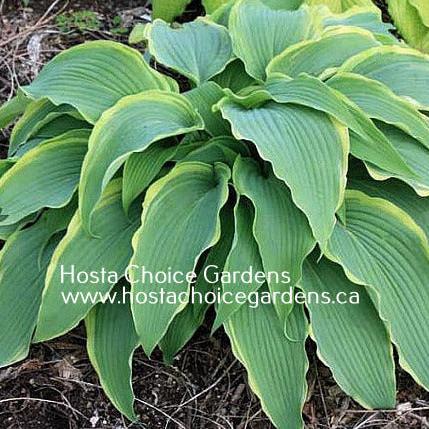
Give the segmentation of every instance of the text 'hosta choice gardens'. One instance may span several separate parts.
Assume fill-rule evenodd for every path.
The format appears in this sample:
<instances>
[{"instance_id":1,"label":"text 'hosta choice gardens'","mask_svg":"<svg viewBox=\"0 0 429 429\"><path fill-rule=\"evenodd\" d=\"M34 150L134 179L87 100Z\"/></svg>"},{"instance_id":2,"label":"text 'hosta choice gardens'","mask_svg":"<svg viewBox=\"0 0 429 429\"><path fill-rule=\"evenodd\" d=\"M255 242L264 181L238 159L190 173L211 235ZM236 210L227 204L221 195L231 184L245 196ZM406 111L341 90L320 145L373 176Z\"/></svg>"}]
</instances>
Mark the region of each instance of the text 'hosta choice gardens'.
<instances>
[{"instance_id":1,"label":"text 'hosta choice gardens'","mask_svg":"<svg viewBox=\"0 0 429 429\"><path fill-rule=\"evenodd\" d=\"M319 358L330 368L340 388L366 408L395 407L394 349L402 368L424 387L429 389L429 118L429 57L394 39L375 8L354 8L338 15L321 5L286 5L274 0L243 0L225 4L211 14L179 26L156 19L143 29L151 64L134 48L108 41L86 42L60 54L44 67L36 79L0 109L0 127L17 120L11 133L8 158L0 161L0 236L5 242L0 257L0 366L7 366L26 357L31 343L59 337L85 320L89 356L111 401L128 419L135 420L130 363L135 349L141 346L149 357L158 345L169 362L204 321L209 303L190 300L192 292L229 294L230 300L217 302L213 330L224 327L235 355L247 370L249 383L275 427L285 429L303 428L302 408L306 399L308 362L305 343L315 341ZM355 294L359 299L342 305L263 299L287 291L293 294ZM161 292L181 295L180 300L138 302L130 296ZM64 293L99 293L97 300L65 302ZM143 281L141 268L171 276ZM124 302L101 302L108 292L130 298ZM248 280L232 273L249 272Z\"/></svg>"}]
</instances>

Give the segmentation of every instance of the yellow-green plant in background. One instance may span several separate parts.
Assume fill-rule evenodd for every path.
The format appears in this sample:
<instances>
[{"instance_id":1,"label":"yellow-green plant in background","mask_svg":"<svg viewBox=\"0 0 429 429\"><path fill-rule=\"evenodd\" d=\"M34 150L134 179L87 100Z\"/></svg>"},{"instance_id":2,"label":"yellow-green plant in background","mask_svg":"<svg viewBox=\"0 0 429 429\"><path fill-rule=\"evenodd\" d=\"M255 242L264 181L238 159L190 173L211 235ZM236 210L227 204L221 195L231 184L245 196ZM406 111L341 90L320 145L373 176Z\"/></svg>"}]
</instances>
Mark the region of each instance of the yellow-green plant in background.
<instances>
[{"instance_id":1,"label":"yellow-green plant in background","mask_svg":"<svg viewBox=\"0 0 429 429\"><path fill-rule=\"evenodd\" d=\"M388 0L388 9L396 27L397 27L402 36L409 45L426 53L429 53L429 3L425 0Z\"/></svg>"}]
</instances>

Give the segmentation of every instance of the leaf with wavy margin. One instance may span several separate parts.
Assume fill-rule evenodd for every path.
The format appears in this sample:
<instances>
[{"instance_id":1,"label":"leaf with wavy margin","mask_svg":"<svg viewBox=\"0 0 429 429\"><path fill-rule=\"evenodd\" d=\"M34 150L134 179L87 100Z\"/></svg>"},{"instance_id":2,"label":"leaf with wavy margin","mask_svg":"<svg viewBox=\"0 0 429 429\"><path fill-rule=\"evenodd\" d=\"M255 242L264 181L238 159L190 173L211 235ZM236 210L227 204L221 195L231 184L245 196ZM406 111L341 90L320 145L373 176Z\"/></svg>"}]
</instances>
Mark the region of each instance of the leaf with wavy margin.
<instances>
[{"instance_id":1,"label":"leaf with wavy margin","mask_svg":"<svg viewBox=\"0 0 429 429\"><path fill-rule=\"evenodd\" d=\"M346 191L346 226L338 222L328 244L327 256L343 267L348 278L354 283L368 286L372 298L382 319L386 322L393 342L397 348L401 365L419 384L429 388L429 369L426 358L429 354L429 291L427 284L429 276L429 248L427 238L422 230L407 213L386 200L370 197L358 191Z\"/></svg>"},{"instance_id":2,"label":"leaf with wavy margin","mask_svg":"<svg viewBox=\"0 0 429 429\"><path fill-rule=\"evenodd\" d=\"M181 272L186 273L194 271L200 255L218 241L220 236L219 211L228 198L228 182L230 174L229 168L223 164L218 163L213 166L196 162L184 162L179 164L168 174L156 182L148 189L143 207L142 224L133 237L134 254L131 261L132 268L130 273L133 290L136 294L154 295L157 302L132 302L132 308L136 329L145 352L149 356L164 335L175 316L186 307L189 294L189 279L186 275L170 282L164 282L142 277L140 267L144 266L146 271L154 275L158 272ZM169 302L168 295L174 296Z\"/></svg>"},{"instance_id":3,"label":"leaf with wavy margin","mask_svg":"<svg viewBox=\"0 0 429 429\"><path fill-rule=\"evenodd\" d=\"M29 97L37 99L47 98L57 105L66 104L74 106L88 122L94 124L105 110L109 109L122 97L153 89L178 92L178 87L175 81L150 68L138 51L120 43L109 41L91 41L71 48L61 53L45 65L37 77L30 85L21 88Z\"/></svg>"},{"instance_id":4,"label":"leaf with wavy margin","mask_svg":"<svg viewBox=\"0 0 429 429\"><path fill-rule=\"evenodd\" d=\"M95 126L90 138L88 146L88 152L84 160L79 188L79 207L83 225L91 232L90 222L93 210L104 188L116 172L131 154L137 152L143 152L150 144L168 137L184 134L203 128L203 121L186 98L179 94L154 90L122 98L114 107L105 112Z\"/></svg>"},{"instance_id":5,"label":"leaf with wavy margin","mask_svg":"<svg viewBox=\"0 0 429 429\"><path fill-rule=\"evenodd\" d=\"M307 302L311 317L311 334L317 345L319 358L332 370L335 379L341 388L366 408L394 408L396 392L393 353L389 335L372 302L364 287L356 285L348 280L339 266L323 258L319 263L314 260L307 260L304 265L301 287L309 297L313 294L318 294L318 299L328 292L335 303L328 304L309 298ZM354 293L358 298L358 302L351 303L347 301L343 304L335 301L342 294L341 300L348 300Z\"/></svg>"}]
</instances>

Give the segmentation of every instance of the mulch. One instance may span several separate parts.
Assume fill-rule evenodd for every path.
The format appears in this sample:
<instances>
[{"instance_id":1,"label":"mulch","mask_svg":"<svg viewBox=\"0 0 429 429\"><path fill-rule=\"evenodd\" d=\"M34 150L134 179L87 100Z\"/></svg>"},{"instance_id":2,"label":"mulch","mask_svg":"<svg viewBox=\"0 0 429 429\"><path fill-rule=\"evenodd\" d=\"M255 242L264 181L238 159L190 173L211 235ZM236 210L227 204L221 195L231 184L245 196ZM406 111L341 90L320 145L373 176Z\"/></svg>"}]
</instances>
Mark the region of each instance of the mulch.
<instances>
[{"instance_id":1,"label":"mulch","mask_svg":"<svg viewBox=\"0 0 429 429\"><path fill-rule=\"evenodd\" d=\"M247 384L245 371L232 354L226 335L220 331L210 338L208 324L199 330L192 340L176 358L172 366L165 365L158 351L150 360L140 351L136 351L133 380L136 398L136 410L140 418L138 423L130 424L114 408L104 394L86 353L84 327L80 326L63 337L46 343L32 346L29 357L23 361L0 371L0 429L80 429L91 428L114 429L137 428L160 429L172 428L191 429L267 429L273 428ZM144 1L119 0L95 1L30 1L26 7L24 1L0 0L0 103L9 98L18 86L31 82L44 63L61 51L84 40L103 39L126 41L129 30L138 22L145 22L149 12ZM317 360L313 342L308 342L310 369L308 376L309 392L304 414L308 429L345 429L382 428L388 429L429 428L429 394L422 389L403 371L398 371L398 404L395 410L369 411L363 409L340 390L333 379L329 369ZM57 16L80 10L90 10L95 12L100 24L97 29L72 29L66 32L58 26ZM9 130L3 130L0 134L0 154L5 154ZM200 11L193 2L187 12L190 17ZM376 1L384 10L384 19L389 20L384 1Z\"/></svg>"}]
</instances>

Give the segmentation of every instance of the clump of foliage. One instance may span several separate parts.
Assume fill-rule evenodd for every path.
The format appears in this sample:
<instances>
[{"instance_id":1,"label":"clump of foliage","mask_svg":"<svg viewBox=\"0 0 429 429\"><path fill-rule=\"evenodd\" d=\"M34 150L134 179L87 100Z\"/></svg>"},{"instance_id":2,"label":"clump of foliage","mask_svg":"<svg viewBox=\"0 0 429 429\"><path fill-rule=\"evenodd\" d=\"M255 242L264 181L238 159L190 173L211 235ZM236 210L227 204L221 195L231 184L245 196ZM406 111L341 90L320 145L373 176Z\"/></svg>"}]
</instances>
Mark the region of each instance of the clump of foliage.
<instances>
[{"instance_id":1,"label":"clump of foliage","mask_svg":"<svg viewBox=\"0 0 429 429\"><path fill-rule=\"evenodd\" d=\"M304 345L311 335L320 356L342 389L366 408L389 408L395 405L394 345L401 365L422 386L429 388L429 285L429 122L429 57L397 43L374 9L357 9L337 16L317 7L286 10L270 1L247 0L219 9L217 13L174 28L159 19L143 29L149 51L156 62L156 69L148 65L138 51L111 41L91 42L68 49L45 66L37 78L0 109L0 127L20 116L11 134L8 159L0 161L0 234L7 241L0 255L0 362L3 367L26 357L31 343L58 337L85 320L89 355L107 394L118 409L130 419L135 419L130 364L135 348L142 346L148 357L158 345L170 361L203 322L208 305L186 302L191 292L188 282L142 283L131 273L131 286L124 280L72 282L69 276L61 280L61 267L78 272L122 272L131 264L154 272L199 272L192 289L204 293L220 290L246 299L217 305L213 330L224 326L235 354L247 370L249 382L275 426L289 429L303 427L301 411L306 398L308 361ZM312 302L289 304L278 301L254 306L248 301L291 288L296 292L359 293L359 304L323 305ZM227 272L257 271L290 273L289 285L277 281L210 284L202 273L209 264ZM162 286L166 292L183 294L186 303L103 302L102 297L109 291L158 294ZM65 304L64 292L101 293L96 303L90 300ZM171 70L188 80L192 89L181 93Z\"/></svg>"},{"instance_id":2,"label":"clump of foliage","mask_svg":"<svg viewBox=\"0 0 429 429\"><path fill-rule=\"evenodd\" d=\"M130 31L129 30L126 26L125 28L123 20L120 15L116 15L112 20L112 24L110 29L110 33L118 35L126 34Z\"/></svg>"},{"instance_id":3,"label":"clump of foliage","mask_svg":"<svg viewBox=\"0 0 429 429\"><path fill-rule=\"evenodd\" d=\"M67 33L74 31L78 31L82 32L89 31L96 31L101 29L101 23L96 13L90 10L82 10L80 11L75 11L71 12L63 13L57 16L55 22L60 31Z\"/></svg>"},{"instance_id":4,"label":"clump of foliage","mask_svg":"<svg viewBox=\"0 0 429 429\"><path fill-rule=\"evenodd\" d=\"M429 3L425 0L388 0L388 7L389 13L392 17L396 27L409 45L426 53L429 53Z\"/></svg>"}]
</instances>

